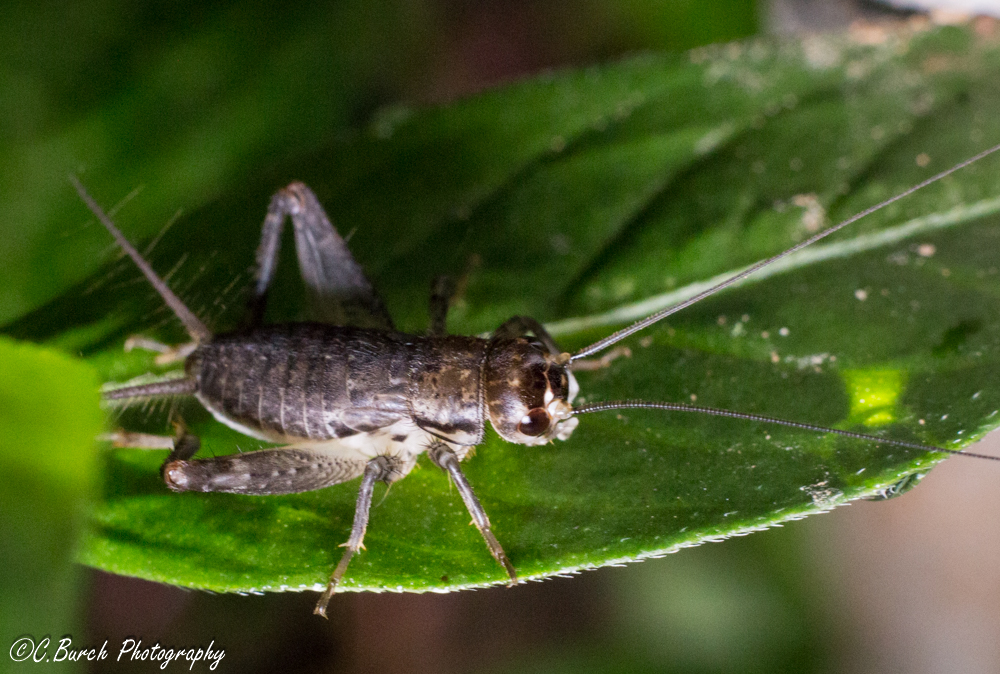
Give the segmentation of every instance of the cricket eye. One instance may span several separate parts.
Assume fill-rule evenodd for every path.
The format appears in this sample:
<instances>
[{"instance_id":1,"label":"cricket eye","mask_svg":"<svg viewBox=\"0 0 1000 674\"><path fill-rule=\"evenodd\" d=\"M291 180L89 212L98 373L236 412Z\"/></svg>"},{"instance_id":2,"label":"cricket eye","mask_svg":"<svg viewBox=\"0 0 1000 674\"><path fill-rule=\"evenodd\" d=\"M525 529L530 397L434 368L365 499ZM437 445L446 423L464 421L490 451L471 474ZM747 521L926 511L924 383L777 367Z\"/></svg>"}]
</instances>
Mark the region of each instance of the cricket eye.
<instances>
[{"instance_id":1,"label":"cricket eye","mask_svg":"<svg viewBox=\"0 0 1000 674\"><path fill-rule=\"evenodd\" d=\"M522 418L517 427L518 432L528 436L538 436L543 434L549 429L550 419L548 412L543 408L538 407L532 409Z\"/></svg>"}]
</instances>

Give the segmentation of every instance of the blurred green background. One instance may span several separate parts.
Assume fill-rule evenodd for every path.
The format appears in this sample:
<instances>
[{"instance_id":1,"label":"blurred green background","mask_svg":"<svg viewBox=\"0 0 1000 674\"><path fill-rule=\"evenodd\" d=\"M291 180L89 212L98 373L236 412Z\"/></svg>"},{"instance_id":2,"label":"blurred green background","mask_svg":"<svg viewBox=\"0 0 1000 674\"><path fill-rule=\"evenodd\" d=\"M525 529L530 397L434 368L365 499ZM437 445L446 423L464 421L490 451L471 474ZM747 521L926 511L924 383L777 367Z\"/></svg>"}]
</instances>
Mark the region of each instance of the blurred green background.
<instances>
[{"instance_id":1,"label":"blurred green background","mask_svg":"<svg viewBox=\"0 0 1000 674\"><path fill-rule=\"evenodd\" d=\"M157 186L142 193L134 236L154 235L179 207L192 211L278 165L290 166L319 147L350 135L395 104L437 104L549 68L597 63L645 49L675 51L756 34L764 23L767 7L745 1L498 2L349 0L300 4L163 2L5 3L0 56L0 152L4 152L0 191L0 325L43 304L96 270L109 251L99 232L77 237L85 219L65 177L78 171L98 194L125 194L140 185ZM69 534L54 530L37 559L51 559L52 582L33 597L6 592L0 606L5 648L37 623L57 634L70 632L79 646L109 641L112 660L92 666L92 671L152 671L156 665L114 663L115 646L128 634L169 646L216 645L227 649L218 671L660 672L996 671L996 615L987 610L1000 585L983 560L993 558L1000 533L970 516L1000 504L975 490L983 478L992 495L998 482L972 467L948 465L937 468L920 489L897 502L851 506L850 511L632 566L519 587L440 596L348 595L336 597L328 624L311 616L313 595L213 596L87 570L66 571L59 558ZM39 507L36 521L5 514L26 530L71 516L97 478L88 474L88 483L50 513ZM974 570L948 585L936 569L956 569L961 560ZM0 422L43 425L8 408ZM86 371L66 373L83 392L91 384ZM6 370L6 386L40 376ZM957 600L943 613L929 600L942 595ZM894 576L903 583L898 595L888 589ZM74 401L60 401L49 410L72 409ZM86 431L100 421L72 420Z\"/></svg>"},{"instance_id":2,"label":"blurred green background","mask_svg":"<svg viewBox=\"0 0 1000 674\"><path fill-rule=\"evenodd\" d=\"M344 2L279 5L268 3L82 3L69 6L25 3L8 7L0 73L3 164L9 168L0 178L3 285L0 289L0 324L47 300L94 268L102 250L97 237L82 243L42 223L70 220L77 207L65 188L65 175L72 170L83 172L95 192L126 193L136 186L155 182L159 188L142 200L148 234L156 231L180 205L192 210L270 166L286 165L367 122L376 110L400 101L419 105L444 101L551 67L586 64L644 48L686 48L696 44L738 38L757 30L753 3L579 3ZM63 256L81 261L68 278Z\"/></svg>"}]
</instances>

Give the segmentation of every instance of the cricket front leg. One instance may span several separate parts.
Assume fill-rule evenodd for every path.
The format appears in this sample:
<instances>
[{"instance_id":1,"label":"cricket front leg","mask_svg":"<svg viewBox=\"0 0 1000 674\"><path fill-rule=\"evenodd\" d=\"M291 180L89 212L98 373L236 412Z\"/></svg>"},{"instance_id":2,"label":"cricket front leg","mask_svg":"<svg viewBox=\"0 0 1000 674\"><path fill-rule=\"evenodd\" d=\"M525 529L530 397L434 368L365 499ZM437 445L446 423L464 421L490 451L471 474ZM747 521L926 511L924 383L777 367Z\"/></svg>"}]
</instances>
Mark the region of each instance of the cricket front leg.
<instances>
[{"instance_id":1,"label":"cricket front leg","mask_svg":"<svg viewBox=\"0 0 1000 674\"><path fill-rule=\"evenodd\" d=\"M563 353L552 337L540 322L530 317L524 316L514 316L503 323L492 335L492 340L516 338L531 333L543 343L551 355L558 356Z\"/></svg>"},{"instance_id":2,"label":"cricket front leg","mask_svg":"<svg viewBox=\"0 0 1000 674\"><path fill-rule=\"evenodd\" d=\"M490 521L478 499L460 468L458 456L445 443L435 443L427 452L433 462L448 473L455 485L476 525L484 539L491 554L505 569L510 579L509 586L517 585L518 581L515 570L492 531Z\"/></svg>"}]
</instances>

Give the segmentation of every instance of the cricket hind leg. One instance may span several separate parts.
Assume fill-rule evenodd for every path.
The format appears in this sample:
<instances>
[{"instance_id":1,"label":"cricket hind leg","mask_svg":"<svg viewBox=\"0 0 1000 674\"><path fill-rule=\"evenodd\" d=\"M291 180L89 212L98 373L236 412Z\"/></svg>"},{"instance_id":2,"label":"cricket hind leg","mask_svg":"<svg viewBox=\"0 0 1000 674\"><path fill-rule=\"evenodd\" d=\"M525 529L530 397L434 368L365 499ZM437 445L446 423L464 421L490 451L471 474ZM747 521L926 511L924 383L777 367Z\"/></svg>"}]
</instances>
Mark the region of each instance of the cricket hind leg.
<instances>
[{"instance_id":1,"label":"cricket hind leg","mask_svg":"<svg viewBox=\"0 0 1000 674\"><path fill-rule=\"evenodd\" d=\"M389 484L403 477L412 466L412 462L408 465L396 458L385 456L379 456L366 462L357 499L351 533L348 542L343 545L346 549L330 578L326 588L317 602L314 613L325 618L327 607L354 554L363 547L363 540L368 524L375 483L379 481Z\"/></svg>"},{"instance_id":2,"label":"cricket hind leg","mask_svg":"<svg viewBox=\"0 0 1000 674\"><path fill-rule=\"evenodd\" d=\"M314 445L292 446L238 453L203 459L191 459L192 452L184 456L189 447L176 451L177 457L171 456L163 468L164 482L174 491L220 492L253 495L268 495L289 494L315 490L346 482L363 473L365 460L338 457L323 449L321 442Z\"/></svg>"},{"instance_id":3,"label":"cricket hind leg","mask_svg":"<svg viewBox=\"0 0 1000 674\"><path fill-rule=\"evenodd\" d=\"M489 519L474 492L460 468L458 455L443 442L436 442L428 450L428 455L433 462L449 474L475 524L483 537L491 554L507 573L510 579L509 586L517 585L518 579L515 570L492 531Z\"/></svg>"},{"instance_id":4,"label":"cricket hind leg","mask_svg":"<svg viewBox=\"0 0 1000 674\"><path fill-rule=\"evenodd\" d=\"M292 220L301 275L306 287L313 318L327 324L392 330L393 324L385 306L361 267L354 259L342 237L336 231L313 192L304 183L294 182L273 196L263 225L261 241L256 255L257 265L254 290L249 304L250 328L261 324L266 306L268 290L273 279L279 255L282 230L286 215Z\"/></svg>"}]
</instances>

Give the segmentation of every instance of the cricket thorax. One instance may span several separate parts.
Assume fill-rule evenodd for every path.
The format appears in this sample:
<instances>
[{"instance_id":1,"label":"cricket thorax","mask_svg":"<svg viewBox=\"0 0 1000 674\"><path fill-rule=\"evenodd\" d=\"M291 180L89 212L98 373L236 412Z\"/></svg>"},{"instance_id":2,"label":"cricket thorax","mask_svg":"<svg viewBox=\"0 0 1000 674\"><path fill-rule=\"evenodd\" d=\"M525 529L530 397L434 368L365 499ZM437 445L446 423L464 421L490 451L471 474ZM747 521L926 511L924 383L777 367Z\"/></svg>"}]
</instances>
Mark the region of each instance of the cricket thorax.
<instances>
[{"instance_id":1,"label":"cricket thorax","mask_svg":"<svg viewBox=\"0 0 1000 674\"><path fill-rule=\"evenodd\" d=\"M575 379L561 356L550 353L537 341L523 338L493 341L486 363L483 376L486 407L492 425L505 440L526 445L542 445L554 439L566 440L579 422L572 415L571 403L578 389Z\"/></svg>"}]
</instances>

